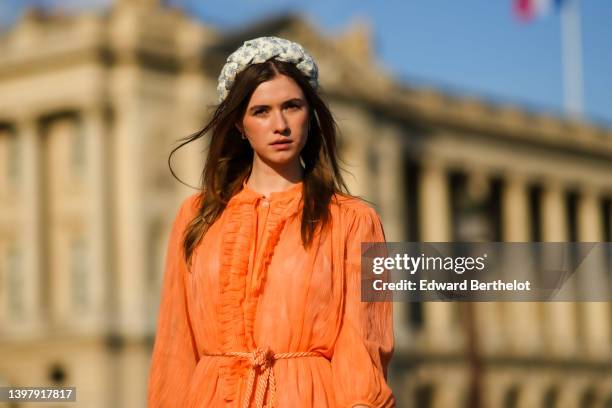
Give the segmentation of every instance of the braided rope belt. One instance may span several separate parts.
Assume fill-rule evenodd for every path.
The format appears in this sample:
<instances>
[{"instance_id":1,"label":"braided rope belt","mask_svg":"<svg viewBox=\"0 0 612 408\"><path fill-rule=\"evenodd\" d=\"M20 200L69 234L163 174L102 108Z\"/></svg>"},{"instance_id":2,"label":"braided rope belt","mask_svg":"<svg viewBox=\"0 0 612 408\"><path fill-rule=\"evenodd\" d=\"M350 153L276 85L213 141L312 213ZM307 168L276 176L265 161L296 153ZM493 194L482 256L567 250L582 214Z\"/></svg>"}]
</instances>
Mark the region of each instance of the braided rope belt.
<instances>
[{"instance_id":1,"label":"braided rope belt","mask_svg":"<svg viewBox=\"0 0 612 408\"><path fill-rule=\"evenodd\" d=\"M256 376L257 382L255 390L255 400L256 408L266 408L264 401L266 391L269 391L269 403L268 408L273 408L276 394L276 386L275 377L272 368L274 361L281 359L285 359L307 357L325 357L317 352L291 352L274 354L267 348L258 348L250 352L203 353L204 355L211 356L235 358L248 361L251 365L247 383L247 391L244 396L242 404L242 408L248 408L253 393Z\"/></svg>"}]
</instances>

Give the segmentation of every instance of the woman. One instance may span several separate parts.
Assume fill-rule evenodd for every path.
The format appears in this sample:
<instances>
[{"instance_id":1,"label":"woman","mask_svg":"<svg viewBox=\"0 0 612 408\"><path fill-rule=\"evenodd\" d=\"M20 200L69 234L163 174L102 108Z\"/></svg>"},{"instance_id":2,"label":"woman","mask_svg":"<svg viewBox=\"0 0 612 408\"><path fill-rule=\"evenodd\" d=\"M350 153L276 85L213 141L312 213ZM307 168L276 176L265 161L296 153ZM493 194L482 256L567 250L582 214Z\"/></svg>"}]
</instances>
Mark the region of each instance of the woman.
<instances>
[{"instance_id":1,"label":"woman","mask_svg":"<svg viewBox=\"0 0 612 408\"><path fill-rule=\"evenodd\" d=\"M361 242L384 242L383 231L377 213L358 199L340 192L346 189L337 164L335 120L317 93L317 65L300 45L277 37L262 37L246 42L229 57L219 78L220 103L206 128L186 140L183 145L211 133L211 139L201 192L190 197L182 204L171 231L157 332L150 373L148 401L150 407L393 407L395 401L386 381L386 368L393 350L392 311L389 302L370 303L360 302L360 274Z\"/></svg>"}]
</instances>

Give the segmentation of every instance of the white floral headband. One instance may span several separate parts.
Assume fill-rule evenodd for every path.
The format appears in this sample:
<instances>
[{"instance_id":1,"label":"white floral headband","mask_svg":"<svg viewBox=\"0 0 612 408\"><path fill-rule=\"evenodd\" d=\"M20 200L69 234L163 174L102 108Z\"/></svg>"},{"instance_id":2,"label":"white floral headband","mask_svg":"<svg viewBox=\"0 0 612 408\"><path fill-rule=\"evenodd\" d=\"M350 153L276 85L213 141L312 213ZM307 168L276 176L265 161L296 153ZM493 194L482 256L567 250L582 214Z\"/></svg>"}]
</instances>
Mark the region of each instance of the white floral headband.
<instances>
[{"instance_id":1,"label":"white floral headband","mask_svg":"<svg viewBox=\"0 0 612 408\"><path fill-rule=\"evenodd\" d=\"M278 37L261 37L245 41L242 46L235 51L228 57L219 77L217 89L219 96L219 103L225 100L235 80L236 75L250 65L264 62L272 58L277 60L294 64L307 78L311 86L316 90L318 87L318 68L314 60L305 50L300 44Z\"/></svg>"}]
</instances>

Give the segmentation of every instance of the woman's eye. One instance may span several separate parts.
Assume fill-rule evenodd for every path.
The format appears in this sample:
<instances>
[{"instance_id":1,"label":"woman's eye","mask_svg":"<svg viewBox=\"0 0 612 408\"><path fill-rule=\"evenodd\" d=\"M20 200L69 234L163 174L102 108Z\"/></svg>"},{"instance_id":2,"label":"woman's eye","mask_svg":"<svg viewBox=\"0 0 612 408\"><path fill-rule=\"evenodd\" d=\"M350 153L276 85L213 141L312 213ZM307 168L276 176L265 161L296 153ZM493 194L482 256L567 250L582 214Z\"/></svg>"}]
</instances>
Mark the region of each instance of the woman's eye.
<instances>
[{"instance_id":1,"label":"woman's eye","mask_svg":"<svg viewBox=\"0 0 612 408\"><path fill-rule=\"evenodd\" d=\"M254 115L259 116L265 112L264 110L258 110L254 112Z\"/></svg>"}]
</instances>

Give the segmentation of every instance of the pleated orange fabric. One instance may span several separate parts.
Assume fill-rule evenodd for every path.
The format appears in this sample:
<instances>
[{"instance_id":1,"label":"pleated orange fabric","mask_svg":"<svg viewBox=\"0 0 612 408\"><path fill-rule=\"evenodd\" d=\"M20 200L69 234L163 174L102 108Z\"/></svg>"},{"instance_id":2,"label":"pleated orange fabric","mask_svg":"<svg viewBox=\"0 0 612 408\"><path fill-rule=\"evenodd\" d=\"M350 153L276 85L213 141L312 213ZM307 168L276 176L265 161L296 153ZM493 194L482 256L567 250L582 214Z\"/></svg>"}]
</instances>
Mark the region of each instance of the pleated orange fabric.
<instances>
[{"instance_id":1,"label":"pleated orange fabric","mask_svg":"<svg viewBox=\"0 0 612 408\"><path fill-rule=\"evenodd\" d=\"M308 250L302 246L300 233L302 182L286 191L273 193L267 198L245 186L230 201L220 218L213 224L196 249L190 267L185 264L182 246L184 230L197 211L199 196L194 195L185 200L175 220L170 237L156 337L148 383L148 403L150 408L263 407L351 407L360 404L370 407L395 407L394 397L386 381L386 369L393 350L392 304L388 302L360 302L360 263L362 242L384 242L384 234L378 215L360 199L336 195L332 201L330 227L317 235Z\"/></svg>"}]
</instances>

